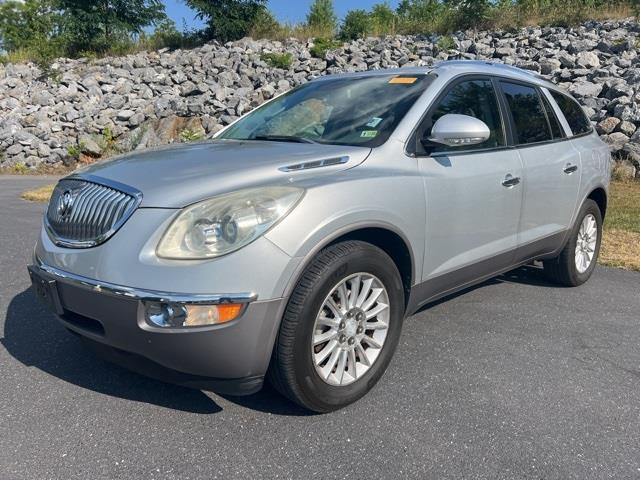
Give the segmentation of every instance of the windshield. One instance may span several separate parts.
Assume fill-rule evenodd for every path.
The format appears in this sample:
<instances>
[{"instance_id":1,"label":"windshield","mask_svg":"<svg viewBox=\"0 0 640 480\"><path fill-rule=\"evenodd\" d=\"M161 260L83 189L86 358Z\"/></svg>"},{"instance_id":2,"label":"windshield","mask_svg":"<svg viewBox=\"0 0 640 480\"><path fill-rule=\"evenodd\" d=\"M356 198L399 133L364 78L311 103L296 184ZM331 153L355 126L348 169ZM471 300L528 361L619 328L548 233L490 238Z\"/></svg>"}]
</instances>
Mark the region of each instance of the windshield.
<instances>
[{"instance_id":1,"label":"windshield","mask_svg":"<svg viewBox=\"0 0 640 480\"><path fill-rule=\"evenodd\" d=\"M425 90L432 80L431 76L423 74L413 75L389 74L359 77L346 77L312 82L296 88L255 110L224 131L218 138L242 140L266 140L376 147L385 142L416 100Z\"/></svg>"}]
</instances>

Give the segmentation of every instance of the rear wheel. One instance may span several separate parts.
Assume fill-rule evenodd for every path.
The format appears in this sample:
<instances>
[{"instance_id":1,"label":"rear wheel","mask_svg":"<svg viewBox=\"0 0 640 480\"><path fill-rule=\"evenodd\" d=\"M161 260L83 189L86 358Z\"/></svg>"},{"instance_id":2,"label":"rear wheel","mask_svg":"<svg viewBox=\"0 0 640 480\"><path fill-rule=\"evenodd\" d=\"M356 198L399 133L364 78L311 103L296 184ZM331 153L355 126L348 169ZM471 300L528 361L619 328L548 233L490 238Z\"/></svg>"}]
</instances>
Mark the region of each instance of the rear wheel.
<instances>
[{"instance_id":1,"label":"rear wheel","mask_svg":"<svg viewBox=\"0 0 640 480\"><path fill-rule=\"evenodd\" d=\"M567 243L557 258L544 261L544 269L549 279L566 286L578 286L587 281L595 268L599 252L602 235L602 216L598 205L592 200L588 198L583 205L580 211Z\"/></svg>"},{"instance_id":2,"label":"rear wheel","mask_svg":"<svg viewBox=\"0 0 640 480\"><path fill-rule=\"evenodd\" d=\"M383 374L395 350L400 335L404 312L404 291L399 272L390 257L380 249L364 242L350 241L333 245L320 252L303 274L290 299L283 318L270 367L269 377L275 388L295 402L315 412L328 412L350 404L368 392Z\"/></svg>"}]
</instances>

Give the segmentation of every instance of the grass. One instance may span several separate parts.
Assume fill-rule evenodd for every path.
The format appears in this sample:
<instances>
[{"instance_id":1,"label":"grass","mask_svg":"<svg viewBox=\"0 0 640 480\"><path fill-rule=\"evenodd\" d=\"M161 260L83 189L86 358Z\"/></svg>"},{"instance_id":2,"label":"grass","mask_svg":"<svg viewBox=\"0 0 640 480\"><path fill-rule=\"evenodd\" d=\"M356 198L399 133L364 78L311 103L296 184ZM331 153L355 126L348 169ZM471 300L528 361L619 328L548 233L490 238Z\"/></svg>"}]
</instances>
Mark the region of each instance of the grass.
<instances>
[{"instance_id":1,"label":"grass","mask_svg":"<svg viewBox=\"0 0 640 480\"><path fill-rule=\"evenodd\" d=\"M0 167L0 175L27 175L31 176L50 175L65 175L70 173L73 169L73 168L62 165L58 165L42 164L35 168L28 167L23 163L20 162L15 165L8 167Z\"/></svg>"},{"instance_id":2,"label":"grass","mask_svg":"<svg viewBox=\"0 0 640 480\"><path fill-rule=\"evenodd\" d=\"M632 270L640 271L640 182L636 181L612 181L604 229L604 233L600 256L600 264Z\"/></svg>"},{"instance_id":3,"label":"grass","mask_svg":"<svg viewBox=\"0 0 640 480\"><path fill-rule=\"evenodd\" d=\"M293 57L291 53L263 53L261 56L261 60L265 62L272 67L287 70L290 68L293 62Z\"/></svg>"},{"instance_id":4,"label":"grass","mask_svg":"<svg viewBox=\"0 0 640 480\"><path fill-rule=\"evenodd\" d=\"M599 262L604 265L632 270L640 271L640 182L636 181L618 182L611 183L609 202L604 228L604 233ZM47 202L55 185L49 185L25 192L21 195L23 199L36 202Z\"/></svg>"},{"instance_id":5,"label":"grass","mask_svg":"<svg viewBox=\"0 0 640 480\"><path fill-rule=\"evenodd\" d=\"M324 59L328 51L340 48L343 45L342 42L333 39L321 38L316 38L312 41L314 45L310 48L310 52L313 57L317 58Z\"/></svg>"},{"instance_id":6,"label":"grass","mask_svg":"<svg viewBox=\"0 0 640 480\"><path fill-rule=\"evenodd\" d=\"M49 199L55 186L54 184L51 184L31 190L22 193L21 196L23 199L34 202L47 202Z\"/></svg>"}]
</instances>

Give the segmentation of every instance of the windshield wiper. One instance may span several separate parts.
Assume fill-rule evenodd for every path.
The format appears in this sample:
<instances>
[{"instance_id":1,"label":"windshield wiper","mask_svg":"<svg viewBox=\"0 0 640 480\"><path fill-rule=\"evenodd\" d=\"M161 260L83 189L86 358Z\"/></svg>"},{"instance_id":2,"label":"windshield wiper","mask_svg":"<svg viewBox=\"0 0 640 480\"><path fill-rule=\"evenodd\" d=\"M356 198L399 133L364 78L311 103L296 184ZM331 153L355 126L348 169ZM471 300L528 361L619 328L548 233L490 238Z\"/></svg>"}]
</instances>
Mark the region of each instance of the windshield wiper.
<instances>
[{"instance_id":1,"label":"windshield wiper","mask_svg":"<svg viewBox=\"0 0 640 480\"><path fill-rule=\"evenodd\" d=\"M297 143L304 143L315 144L319 143L313 140L304 137L281 135L257 135L251 139L257 140L272 141L277 141Z\"/></svg>"}]
</instances>

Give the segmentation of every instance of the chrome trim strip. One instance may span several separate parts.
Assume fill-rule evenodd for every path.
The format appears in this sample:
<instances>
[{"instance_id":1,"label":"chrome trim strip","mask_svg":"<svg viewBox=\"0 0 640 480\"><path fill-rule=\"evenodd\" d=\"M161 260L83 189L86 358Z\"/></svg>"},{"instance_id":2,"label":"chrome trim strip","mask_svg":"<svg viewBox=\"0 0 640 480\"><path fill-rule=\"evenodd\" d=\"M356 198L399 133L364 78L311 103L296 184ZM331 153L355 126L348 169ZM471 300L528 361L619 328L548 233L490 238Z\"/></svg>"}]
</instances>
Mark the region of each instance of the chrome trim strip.
<instances>
[{"instance_id":1,"label":"chrome trim strip","mask_svg":"<svg viewBox=\"0 0 640 480\"><path fill-rule=\"evenodd\" d=\"M45 264L37 257L35 257L35 267L53 277L55 280L98 293L119 297L125 297L133 300L162 302L167 303L212 304L249 303L257 300L258 295L254 293L222 294L192 294L168 292L141 289L103 282L79 275L70 273Z\"/></svg>"},{"instance_id":2,"label":"chrome trim strip","mask_svg":"<svg viewBox=\"0 0 640 480\"><path fill-rule=\"evenodd\" d=\"M113 226L110 230L92 240L86 241L80 241L72 240L60 237L56 234L47 217L46 210L44 217L44 225L47 233L54 244L60 247L67 248L81 249L95 247L105 242L113 236L129 219L141 204L143 196L142 192L134 188L116 181L93 175L85 174L73 174L60 180L74 180L81 181L107 187L116 190L133 197L135 203L130 209L129 213L125 215L117 222Z\"/></svg>"}]
</instances>

